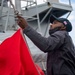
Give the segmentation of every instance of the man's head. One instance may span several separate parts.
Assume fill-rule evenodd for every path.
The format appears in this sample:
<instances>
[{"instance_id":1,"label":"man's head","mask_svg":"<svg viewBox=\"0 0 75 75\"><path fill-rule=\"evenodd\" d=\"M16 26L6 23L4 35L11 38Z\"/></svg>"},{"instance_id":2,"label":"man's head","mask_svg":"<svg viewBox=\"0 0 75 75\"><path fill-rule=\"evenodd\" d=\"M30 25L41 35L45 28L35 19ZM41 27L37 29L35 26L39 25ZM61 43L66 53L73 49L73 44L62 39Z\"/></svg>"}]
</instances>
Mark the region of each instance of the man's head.
<instances>
[{"instance_id":1,"label":"man's head","mask_svg":"<svg viewBox=\"0 0 75 75\"><path fill-rule=\"evenodd\" d=\"M51 24L52 23L50 26L50 31L54 31L57 30L55 31L60 30L64 31L64 30L68 32L70 32L72 30L72 26L68 19L64 18L58 18L53 15L52 16L50 19Z\"/></svg>"}]
</instances>

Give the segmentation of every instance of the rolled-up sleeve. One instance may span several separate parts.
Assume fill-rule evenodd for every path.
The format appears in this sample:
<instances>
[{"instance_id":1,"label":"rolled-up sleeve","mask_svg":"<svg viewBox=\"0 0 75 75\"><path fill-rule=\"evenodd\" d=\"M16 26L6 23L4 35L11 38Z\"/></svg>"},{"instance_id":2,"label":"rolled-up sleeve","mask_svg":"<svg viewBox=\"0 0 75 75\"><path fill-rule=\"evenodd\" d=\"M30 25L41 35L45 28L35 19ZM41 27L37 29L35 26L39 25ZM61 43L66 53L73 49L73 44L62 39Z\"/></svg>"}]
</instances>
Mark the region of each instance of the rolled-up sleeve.
<instances>
[{"instance_id":1,"label":"rolled-up sleeve","mask_svg":"<svg viewBox=\"0 0 75 75\"><path fill-rule=\"evenodd\" d=\"M37 33L34 29L29 26L27 26L23 31L24 34L26 34L37 47L44 52L48 52L54 50L56 47L61 45L62 44L63 44L65 36L65 32L63 31L58 31L53 34L47 38L43 37L41 34Z\"/></svg>"}]
</instances>

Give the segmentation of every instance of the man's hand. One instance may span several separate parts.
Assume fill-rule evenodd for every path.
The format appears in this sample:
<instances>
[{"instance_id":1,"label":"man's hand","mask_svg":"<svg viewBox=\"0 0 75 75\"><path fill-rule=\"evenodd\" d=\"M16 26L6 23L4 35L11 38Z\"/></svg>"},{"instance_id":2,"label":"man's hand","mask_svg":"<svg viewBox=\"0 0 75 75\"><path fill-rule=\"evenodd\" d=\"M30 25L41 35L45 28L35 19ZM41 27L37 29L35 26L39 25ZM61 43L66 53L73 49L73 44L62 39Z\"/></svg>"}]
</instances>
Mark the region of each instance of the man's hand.
<instances>
[{"instance_id":1,"label":"man's hand","mask_svg":"<svg viewBox=\"0 0 75 75\"><path fill-rule=\"evenodd\" d=\"M17 22L19 26L23 29L27 27L28 26L27 22L24 18L19 15L16 17L18 18Z\"/></svg>"}]
</instances>

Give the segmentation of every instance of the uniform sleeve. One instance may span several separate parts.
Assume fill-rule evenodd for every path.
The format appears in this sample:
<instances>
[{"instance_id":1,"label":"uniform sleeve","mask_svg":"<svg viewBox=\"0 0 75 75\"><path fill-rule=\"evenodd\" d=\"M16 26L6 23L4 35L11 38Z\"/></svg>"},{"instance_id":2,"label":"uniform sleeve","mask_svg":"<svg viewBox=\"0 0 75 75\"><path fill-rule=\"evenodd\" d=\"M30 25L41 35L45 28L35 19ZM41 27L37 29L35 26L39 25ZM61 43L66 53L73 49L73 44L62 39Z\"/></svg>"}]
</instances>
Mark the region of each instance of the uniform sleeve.
<instances>
[{"instance_id":1,"label":"uniform sleeve","mask_svg":"<svg viewBox=\"0 0 75 75\"><path fill-rule=\"evenodd\" d=\"M58 48L58 46L62 45L64 41L65 35L64 37L65 32L63 31L58 31L53 34L47 38L43 37L41 34L37 33L34 29L29 26L28 26L24 29L23 33L24 31L24 34L26 34L37 47L44 52L49 52L55 49L56 48Z\"/></svg>"}]
</instances>

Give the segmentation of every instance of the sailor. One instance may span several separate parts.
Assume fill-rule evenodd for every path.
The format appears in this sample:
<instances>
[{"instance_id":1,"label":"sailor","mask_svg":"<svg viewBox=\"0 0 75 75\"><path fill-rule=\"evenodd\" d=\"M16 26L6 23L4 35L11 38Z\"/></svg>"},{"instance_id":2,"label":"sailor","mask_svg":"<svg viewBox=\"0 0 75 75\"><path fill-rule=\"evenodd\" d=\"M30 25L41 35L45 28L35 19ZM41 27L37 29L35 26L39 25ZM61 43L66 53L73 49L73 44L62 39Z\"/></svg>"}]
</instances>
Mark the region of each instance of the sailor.
<instances>
[{"instance_id":1,"label":"sailor","mask_svg":"<svg viewBox=\"0 0 75 75\"><path fill-rule=\"evenodd\" d=\"M27 35L36 46L42 51L48 53L47 60L47 75L75 75L75 52L74 45L70 36L69 33L70 32L72 31L72 25L70 21L68 19L64 18L58 18L53 15L52 14L52 18L50 20L51 23L49 33L50 34L48 38L47 36L47 38L42 36L42 35L37 32L32 28L28 25L27 21L22 17L18 15L17 18L18 16L18 20L17 22L19 26L23 29L23 33Z\"/></svg>"}]
</instances>

